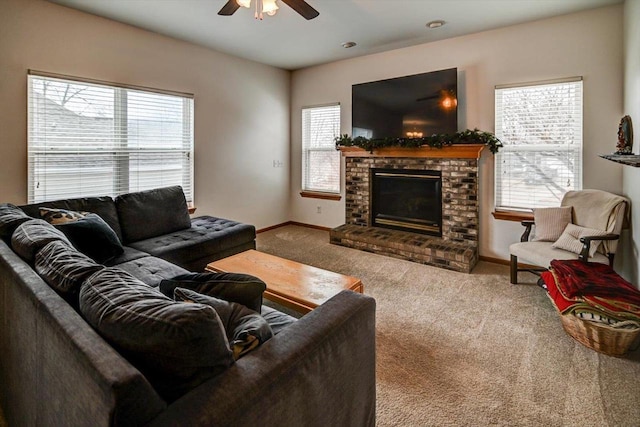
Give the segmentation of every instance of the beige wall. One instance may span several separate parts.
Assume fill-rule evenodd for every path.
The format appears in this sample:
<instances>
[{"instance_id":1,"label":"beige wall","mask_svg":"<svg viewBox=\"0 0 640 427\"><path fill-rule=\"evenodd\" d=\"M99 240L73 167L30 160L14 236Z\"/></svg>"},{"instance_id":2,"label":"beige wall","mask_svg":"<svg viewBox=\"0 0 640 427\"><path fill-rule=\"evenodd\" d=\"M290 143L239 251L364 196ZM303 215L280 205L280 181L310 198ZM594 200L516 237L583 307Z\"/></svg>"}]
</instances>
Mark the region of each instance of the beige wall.
<instances>
[{"instance_id":1,"label":"beige wall","mask_svg":"<svg viewBox=\"0 0 640 427\"><path fill-rule=\"evenodd\" d=\"M624 48L625 68L624 113L630 115L635 126L634 153L640 154L640 91L640 0L626 0L624 7ZM640 287L640 264L640 169L629 166L623 166L623 186L624 194L632 201L631 220L631 228L624 241L625 249L622 254L624 258L623 267L623 277Z\"/></svg>"},{"instance_id":2,"label":"beige wall","mask_svg":"<svg viewBox=\"0 0 640 427\"><path fill-rule=\"evenodd\" d=\"M292 77L291 130L291 217L295 221L331 227L344 223L344 199L339 202L304 199L299 196L301 178L300 111L301 106L339 102L342 106L342 133L351 133L351 84L455 67L459 70L459 129L476 128L494 131L494 85L576 76L584 76L584 187L601 189L619 193L622 189L622 167L599 158L596 154L612 152L615 147L617 127L622 111L622 5L573 14L437 42L331 63L294 72ZM491 214L493 207L493 155L485 152L480 163L481 220L480 229L480 253L484 256L508 259L508 245L517 240L522 228L518 223L494 220ZM317 205L323 207L321 215L316 212Z\"/></svg>"},{"instance_id":3,"label":"beige wall","mask_svg":"<svg viewBox=\"0 0 640 427\"><path fill-rule=\"evenodd\" d=\"M191 93L195 94L195 199L199 214L210 214L252 223L261 228L289 220L289 99L290 73L276 68L244 60L112 21L39 0L0 0L0 200L25 204L27 191L27 164L26 111L27 69L32 69L82 77ZM284 168L273 168L273 159L284 162Z\"/></svg>"}]
</instances>

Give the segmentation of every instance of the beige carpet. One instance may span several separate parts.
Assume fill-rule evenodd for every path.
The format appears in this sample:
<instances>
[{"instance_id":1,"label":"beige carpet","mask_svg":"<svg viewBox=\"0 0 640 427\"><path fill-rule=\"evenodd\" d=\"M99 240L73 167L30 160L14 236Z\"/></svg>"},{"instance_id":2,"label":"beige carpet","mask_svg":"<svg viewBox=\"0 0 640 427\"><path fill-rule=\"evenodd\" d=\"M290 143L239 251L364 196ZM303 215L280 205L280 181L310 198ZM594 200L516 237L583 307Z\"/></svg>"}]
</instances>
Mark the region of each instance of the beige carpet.
<instances>
[{"instance_id":1,"label":"beige carpet","mask_svg":"<svg viewBox=\"0 0 640 427\"><path fill-rule=\"evenodd\" d=\"M534 285L536 276L523 274L520 279L530 284L509 285L507 266L482 262L469 274L458 273L328 244L328 232L294 226L287 226L259 234L258 250L312 265L361 278L367 294L377 300L377 420L379 426L640 426L640 349L622 359L605 356L584 347L565 334L555 311L542 289Z\"/></svg>"}]
</instances>

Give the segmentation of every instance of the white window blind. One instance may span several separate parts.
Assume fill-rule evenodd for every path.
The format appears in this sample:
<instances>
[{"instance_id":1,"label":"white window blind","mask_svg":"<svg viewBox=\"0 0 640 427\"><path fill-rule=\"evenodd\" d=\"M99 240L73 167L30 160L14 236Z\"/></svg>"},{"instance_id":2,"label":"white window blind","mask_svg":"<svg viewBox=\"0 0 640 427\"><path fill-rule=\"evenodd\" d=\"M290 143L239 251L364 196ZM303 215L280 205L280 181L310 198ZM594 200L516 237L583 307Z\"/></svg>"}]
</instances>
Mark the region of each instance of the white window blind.
<instances>
[{"instance_id":1,"label":"white window blind","mask_svg":"<svg viewBox=\"0 0 640 427\"><path fill-rule=\"evenodd\" d=\"M28 79L28 202L33 203L58 199L122 194L173 185L181 185L189 202L193 202L193 99L189 96L183 96L31 74Z\"/></svg>"},{"instance_id":2,"label":"white window blind","mask_svg":"<svg viewBox=\"0 0 640 427\"><path fill-rule=\"evenodd\" d=\"M583 102L581 77L561 81L547 82L510 87L495 87L495 133L504 145L496 156L495 181L496 210L529 210L533 208L558 206L566 191L582 189L582 108Z\"/></svg>"},{"instance_id":3,"label":"white window blind","mask_svg":"<svg viewBox=\"0 0 640 427\"><path fill-rule=\"evenodd\" d=\"M340 193L340 154L335 147L335 137L339 136L340 128L340 105L330 105L326 106L302 108L302 190L335 193Z\"/></svg>"}]
</instances>

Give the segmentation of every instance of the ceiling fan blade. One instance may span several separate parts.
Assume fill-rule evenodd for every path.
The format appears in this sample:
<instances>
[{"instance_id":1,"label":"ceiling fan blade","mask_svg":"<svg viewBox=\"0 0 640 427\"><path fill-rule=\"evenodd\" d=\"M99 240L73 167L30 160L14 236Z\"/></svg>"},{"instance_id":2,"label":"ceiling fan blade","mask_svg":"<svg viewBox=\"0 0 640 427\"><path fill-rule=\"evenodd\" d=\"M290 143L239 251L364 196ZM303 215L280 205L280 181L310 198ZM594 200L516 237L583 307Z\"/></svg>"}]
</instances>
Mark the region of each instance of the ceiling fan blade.
<instances>
[{"instance_id":1,"label":"ceiling fan blade","mask_svg":"<svg viewBox=\"0 0 640 427\"><path fill-rule=\"evenodd\" d=\"M306 1L302 0L281 0L286 4L306 19L309 20L316 18L319 14L319 12L309 5Z\"/></svg>"},{"instance_id":2,"label":"ceiling fan blade","mask_svg":"<svg viewBox=\"0 0 640 427\"><path fill-rule=\"evenodd\" d=\"M235 1L237 0L228 0L226 4L222 7L218 13L218 15L229 16L235 13L240 7L240 5Z\"/></svg>"}]
</instances>

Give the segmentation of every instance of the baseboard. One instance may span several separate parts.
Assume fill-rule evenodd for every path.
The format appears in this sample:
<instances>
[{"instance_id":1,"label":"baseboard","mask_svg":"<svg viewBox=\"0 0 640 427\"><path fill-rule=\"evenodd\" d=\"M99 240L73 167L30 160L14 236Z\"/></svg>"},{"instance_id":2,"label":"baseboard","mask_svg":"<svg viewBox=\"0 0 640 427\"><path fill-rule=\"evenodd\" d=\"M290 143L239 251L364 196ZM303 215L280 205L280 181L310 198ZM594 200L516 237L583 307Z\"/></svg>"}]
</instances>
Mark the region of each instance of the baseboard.
<instances>
[{"instance_id":1,"label":"baseboard","mask_svg":"<svg viewBox=\"0 0 640 427\"><path fill-rule=\"evenodd\" d=\"M506 265L510 265L510 261L508 260L498 258L483 256L482 255L478 257L480 261L490 262L492 263Z\"/></svg>"},{"instance_id":2,"label":"baseboard","mask_svg":"<svg viewBox=\"0 0 640 427\"><path fill-rule=\"evenodd\" d=\"M329 231L333 228L329 227L325 227L316 225L308 224L292 221L290 221L289 224L303 227L315 229L325 231Z\"/></svg>"},{"instance_id":3,"label":"baseboard","mask_svg":"<svg viewBox=\"0 0 640 427\"><path fill-rule=\"evenodd\" d=\"M258 234L275 229L286 226L291 224L291 221L287 221L287 222L282 223L260 229L255 232Z\"/></svg>"},{"instance_id":4,"label":"baseboard","mask_svg":"<svg viewBox=\"0 0 640 427\"><path fill-rule=\"evenodd\" d=\"M257 235L258 234L275 229L289 225L294 225L324 231L330 231L332 228L315 225L302 223L294 221L288 221L283 223L263 228L256 231Z\"/></svg>"},{"instance_id":5,"label":"baseboard","mask_svg":"<svg viewBox=\"0 0 640 427\"><path fill-rule=\"evenodd\" d=\"M510 265L510 260L507 260L498 258L482 256L479 256L479 260L503 265ZM542 267L538 266L520 263L518 263L518 269L522 270L525 269L539 269Z\"/></svg>"}]
</instances>

